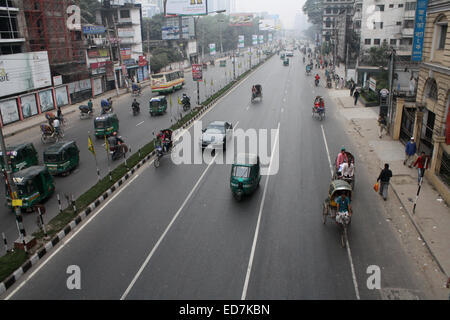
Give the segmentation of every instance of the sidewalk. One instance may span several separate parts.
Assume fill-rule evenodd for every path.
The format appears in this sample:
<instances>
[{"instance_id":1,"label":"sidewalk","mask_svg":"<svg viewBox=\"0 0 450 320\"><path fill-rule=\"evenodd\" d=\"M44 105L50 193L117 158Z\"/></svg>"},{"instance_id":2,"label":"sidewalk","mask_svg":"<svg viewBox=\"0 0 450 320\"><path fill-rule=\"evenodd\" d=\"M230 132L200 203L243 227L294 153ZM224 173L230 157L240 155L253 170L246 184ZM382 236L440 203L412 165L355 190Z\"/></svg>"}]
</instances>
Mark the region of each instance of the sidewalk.
<instances>
[{"instance_id":1,"label":"sidewalk","mask_svg":"<svg viewBox=\"0 0 450 320\"><path fill-rule=\"evenodd\" d=\"M417 170L403 165L405 147L401 142L392 140L392 138L383 134L382 139L378 138L378 127L377 120L379 111L379 107L369 108L363 107L359 102L356 107L348 89L337 90L331 89L328 94L337 102L340 114L353 124L354 128L362 138L366 147L369 148L369 156L375 159L378 166L377 172L381 171L385 163L389 163L393 175L390 186L394 193L398 198L417 231L446 277L450 278L450 211L447 205L429 182L424 178L415 212L412 211L418 188L417 177Z\"/></svg>"},{"instance_id":2,"label":"sidewalk","mask_svg":"<svg viewBox=\"0 0 450 320\"><path fill-rule=\"evenodd\" d=\"M2 128L5 139L6 138L27 130L31 128L36 127L43 123L46 123L45 113L31 117L25 120L14 123L7 125ZM111 90L103 93L99 95L92 99L93 104L95 109L100 107L100 101L111 97L113 100L118 97L115 90ZM70 113L78 112L78 107L83 104L87 104L88 100L87 100L70 105L62 106L61 108L63 115L72 114ZM119 97L127 93L127 88L119 88ZM150 86L150 81L149 80L141 82L142 87ZM56 110L52 110L50 111L56 114Z\"/></svg>"}]
</instances>

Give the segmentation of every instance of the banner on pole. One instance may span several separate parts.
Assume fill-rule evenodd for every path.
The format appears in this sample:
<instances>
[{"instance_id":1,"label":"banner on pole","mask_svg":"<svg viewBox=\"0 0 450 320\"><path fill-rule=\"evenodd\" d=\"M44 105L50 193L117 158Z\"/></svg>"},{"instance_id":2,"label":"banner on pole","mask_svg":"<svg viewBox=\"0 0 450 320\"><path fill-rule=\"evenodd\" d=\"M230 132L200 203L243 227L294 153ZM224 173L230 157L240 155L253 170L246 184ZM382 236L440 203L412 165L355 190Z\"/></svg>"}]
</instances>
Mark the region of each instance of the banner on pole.
<instances>
[{"instance_id":1,"label":"banner on pole","mask_svg":"<svg viewBox=\"0 0 450 320\"><path fill-rule=\"evenodd\" d=\"M418 0L416 6L416 11L415 22L414 33L412 53L412 61L422 62L422 60L425 31L426 19L427 8L428 0Z\"/></svg>"},{"instance_id":2,"label":"banner on pole","mask_svg":"<svg viewBox=\"0 0 450 320\"><path fill-rule=\"evenodd\" d=\"M258 43L258 36L256 35L252 35L252 43L253 45L257 45Z\"/></svg>"},{"instance_id":3,"label":"banner on pole","mask_svg":"<svg viewBox=\"0 0 450 320\"><path fill-rule=\"evenodd\" d=\"M90 135L88 138L88 149L94 156L96 155L94 146L92 142Z\"/></svg>"},{"instance_id":4,"label":"banner on pole","mask_svg":"<svg viewBox=\"0 0 450 320\"><path fill-rule=\"evenodd\" d=\"M264 42L264 36L263 35L259 35L259 44L263 44Z\"/></svg>"},{"instance_id":5,"label":"banner on pole","mask_svg":"<svg viewBox=\"0 0 450 320\"><path fill-rule=\"evenodd\" d=\"M192 71L193 81L203 81L202 69L202 65L200 64L192 64Z\"/></svg>"},{"instance_id":6,"label":"banner on pole","mask_svg":"<svg viewBox=\"0 0 450 320\"><path fill-rule=\"evenodd\" d=\"M209 44L210 51L210 55L214 55L216 54L216 50L215 43L210 43L212 44Z\"/></svg>"},{"instance_id":7,"label":"banner on pole","mask_svg":"<svg viewBox=\"0 0 450 320\"><path fill-rule=\"evenodd\" d=\"M244 42L245 38L244 35L239 35L238 46L240 48L244 48Z\"/></svg>"}]
</instances>

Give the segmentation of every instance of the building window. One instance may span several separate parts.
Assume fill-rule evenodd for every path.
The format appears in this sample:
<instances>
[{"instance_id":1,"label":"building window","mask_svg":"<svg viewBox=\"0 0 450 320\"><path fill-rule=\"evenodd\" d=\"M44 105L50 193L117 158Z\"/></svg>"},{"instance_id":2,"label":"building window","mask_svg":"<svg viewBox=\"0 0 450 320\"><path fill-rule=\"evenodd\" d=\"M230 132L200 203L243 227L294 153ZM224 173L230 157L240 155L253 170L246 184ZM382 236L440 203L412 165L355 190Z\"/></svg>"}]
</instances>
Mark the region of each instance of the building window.
<instances>
[{"instance_id":1,"label":"building window","mask_svg":"<svg viewBox=\"0 0 450 320\"><path fill-rule=\"evenodd\" d=\"M395 39L390 39L390 45L394 45L395 46L397 42L397 40Z\"/></svg>"},{"instance_id":2,"label":"building window","mask_svg":"<svg viewBox=\"0 0 450 320\"><path fill-rule=\"evenodd\" d=\"M331 14L331 9L329 8L326 9L326 14Z\"/></svg>"},{"instance_id":3,"label":"building window","mask_svg":"<svg viewBox=\"0 0 450 320\"><path fill-rule=\"evenodd\" d=\"M380 45L380 39L374 39L374 44L376 45Z\"/></svg>"},{"instance_id":4,"label":"building window","mask_svg":"<svg viewBox=\"0 0 450 320\"><path fill-rule=\"evenodd\" d=\"M402 8L404 5L405 4L400 4L399 3L398 8Z\"/></svg>"},{"instance_id":5,"label":"building window","mask_svg":"<svg viewBox=\"0 0 450 320\"><path fill-rule=\"evenodd\" d=\"M384 11L384 7L386 6L383 5L376 5L376 10L379 11Z\"/></svg>"},{"instance_id":6,"label":"building window","mask_svg":"<svg viewBox=\"0 0 450 320\"><path fill-rule=\"evenodd\" d=\"M450 186L450 156L447 152L443 151L442 153L442 157L440 169L440 176L443 181L444 182L448 185L446 186Z\"/></svg>"},{"instance_id":7,"label":"building window","mask_svg":"<svg viewBox=\"0 0 450 320\"><path fill-rule=\"evenodd\" d=\"M416 10L416 2L406 2L405 7L405 11L411 11Z\"/></svg>"},{"instance_id":8,"label":"building window","mask_svg":"<svg viewBox=\"0 0 450 320\"><path fill-rule=\"evenodd\" d=\"M400 40L400 45L412 45L412 40L414 39L410 38L404 38Z\"/></svg>"},{"instance_id":9,"label":"building window","mask_svg":"<svg viewBox=\"0 0 450 320\"><path fill-rule=\"evenodd\" d=\"M414 20L404 20L404 28L414 28Z\"/></svg>"},{"instance_id":10,"label":"building window","mask_svg":"<svg viewBox=\"0 0 450 320\"><path fill-rule=\"evenodd\" d=\"M395 6L393 4L389 4L389 8L393 8Z\"/></svg>"},{"instance_id":11,"label":"building window","mask_svg":"<svg viewBox=\"0 0 450 320\"><path fill-rule=\"evenodd\" d=\"M444 50L445 48L446 38L448 29L448 25L447 24L443 24L439 26L439 35L438 50Z\"/></svg>"},{"instance_id":12,"label":"building window","mask_svg":"<svg viewBox=\"0 0 450 320\"><path fill-rule=\"evenodd\" d=\"M397 21L396 24L397 26L401 26L402 24L402 22L401 21Z\"/></svg>"},{"instance_id":13,"label":"building window","mask_svg":"<svg viewBox=\"0 0 450 320\"><path fill-rule=\"evenodd\" d=\"M120 17L123 18L130 18L130 10L121 10L120 13Z\"/></svg>"},{"instance_id":14,"label":"building window","mask_svg":"<svg viewBox=\"0 0 450 320\"><path fill-rule=\"evenodd\" d=\"M365 39L365 45L370 45L371 43L371 39Z\"/></svg>"},{"instance_id":15,"label":"building window","mask_svg":"<svg viewBox=\"0 0 450 320\"><path fill-rule=\"evenodd\" d=\"M428 90L427 97L431 99L436 101L438 97L438 90L436 81L433 79L432 79L428 87Z\"/></svg>"}]
</instances>

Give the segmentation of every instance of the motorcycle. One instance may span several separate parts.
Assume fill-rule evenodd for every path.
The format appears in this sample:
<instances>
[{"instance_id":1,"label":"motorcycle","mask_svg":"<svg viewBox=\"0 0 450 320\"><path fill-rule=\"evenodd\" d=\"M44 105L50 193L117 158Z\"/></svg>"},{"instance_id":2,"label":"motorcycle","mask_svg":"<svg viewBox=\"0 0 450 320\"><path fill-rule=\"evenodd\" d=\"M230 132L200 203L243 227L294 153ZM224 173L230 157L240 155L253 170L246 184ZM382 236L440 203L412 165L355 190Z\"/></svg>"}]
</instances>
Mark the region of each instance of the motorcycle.
<instances>
[{"instance_id":1,"label":"motorcycle","mask_svg":"<svg viewBox=\"0 0 450 320\"><path fill-rule=\"evenodd\" d=\"M102 114L112 113L113 111L113 109L111 105L110 106L106 106L102 107Z\"/></svg>"},{"instance_id":2,"label":"motorcycle","mask_svg":"<svg viewBox=\"0 0 450 320\"><path fill-rule=\"evenodd\" d=\"M120 144L116 146L110 146L110 155L112 160L114 161L119 159L123 157L124 159L128 151L128 147L123 143Z\"/></svg>"},{"instance_id":3,"label":"motorcycle","mask_svg":"<svg viewBox=\"0 0 450 320\"><path fill-rule=\"evenodd\" d=\"M139 114L140 112L140 107L138 106L132 106L133 116L135 116Z\"/></svg>"},{"instance_id":4,"label":"motorcycle","mask_svg":"<svg viewBox=\"0 0 450 320\"><path fill-rule=\"evenodd\" d=\"M315 86L317 87L319 84L319 79L315 79Z\"/></svg>"},{"instance_id":5,"label":"motorcycle","mask_svg":"<svg viewBox=\"0 0 450 320\"><path fill-rule=\"evenodd\" d=\"M161 145L157 145L159 146L156 146L156 157L154 161L154 165L156 168L159 167L160 164L160 160L163 156L164 155L163 148Z\"/></svg>"},{"instance_id":6,"label":"motorcycle","mask_svg":"<svg viewBox=\"0 0 450 320\"><path fill-rule=\"evenodd\" d=\"M331 90L332 86L331 78L328 78L327 81L327 88L330 88Z\"/></svg>"},{"instance_id":7,"label":"motorcycle","mask_svg":"<svg viewBox=\"0 0 450 320\"><path fill-rule=\"evenodd\" d=\"M190 101L184 101L183 104L183 110L186 111L190 109L191 107Z\"/></svg>"},{"instance_id":8,"label":"motorcycle","mask_svg":"<svg viewBox=\"0 0 450 320\"><path fill-rule=\"evenodd\" d=\"M81 105L80 107L79 105L80 113L80 119L85 119L92 118L93 116L93 110L87 106L85 105Z\"/></svg>"}]
</instances>

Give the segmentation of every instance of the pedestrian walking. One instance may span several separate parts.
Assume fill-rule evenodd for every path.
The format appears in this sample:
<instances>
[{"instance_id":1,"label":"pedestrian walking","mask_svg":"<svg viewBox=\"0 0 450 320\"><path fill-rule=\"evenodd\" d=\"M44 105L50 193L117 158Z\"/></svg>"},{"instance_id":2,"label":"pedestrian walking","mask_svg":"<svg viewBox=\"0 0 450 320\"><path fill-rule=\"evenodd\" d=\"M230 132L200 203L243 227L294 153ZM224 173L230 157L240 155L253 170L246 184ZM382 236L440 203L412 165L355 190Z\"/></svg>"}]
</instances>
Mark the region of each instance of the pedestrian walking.
<instances>
[{"instance_id":1,"label":"pedestrian walking","mask_svg":"<svg viewBox=\"0 0 450 320\"><path fill-rule=\"evenodd\" d=\"M378 119L379 132L379 137L381 140L383 131L385 131L387 134L387 122L385 117L384 114L380 114L379 118Z\"/></svg>"},{"instance_id":2,"label":"pedestrian walking","mask_svg":"<svg viewBox=\"0 0 450 320\"><path fill-rule=\"evenodd\" d=\"M340 83L340 88L343 89L344 89L344 80L341 76Z\"/></svg>"},{"instance_id":3,"label":"pedestrian walking","mask_svg":"<svg viewBox=\"0 0 450 320\"><path fill-rule=\"evenodd\" d=\"M353 93L356 87L356 85L353 81L353 79L351 79L350 88L350 96L353 96Z\"/></svg>"},{"instance_id":4,"label":"pedestrian walking","mask_svg":"<svg viewBox=\"0 0 450 320\"><path fill-rule=\"evenodd\" d=\"M360 94L358 89L356 89L353 95L354 97L354 104L356 107L358 100Z\"/></svg>"},{"instance_id":5,"label":"pedestrian walking","mask_svg":"<svg viewBox=\"0 0 450 320\"><path fill-rule=\"evenodd\" d=\"M424 175L426 169L428 169L428 163L427 159L428 157L424 154L426 153L422 151L421 154L414 163L412 167L416 167L417 164L418 172L418 185L420 185L420 183Z\"/></svg>"},{"instance_id":6,"label":"pedestrian walking","mask_svg":"<svg viewBox=\"0 0 450 320\"><path fill-rule=\"evenodd\" d=\"M380 184L379 193L383 198L386 202L387 198L388 188L390 180L392 176L392 172L389 168L389 164L386 163L383 170L381 171L377 180L377 183L379 180Z\"/></svg>"},{"instance_id":7,"label":"pedestrian walking","mask_svg":"<svg viewBox=\"0 0 450 320\"><path fill-rule=\"evenodd\" d=\"M404 165L408 165L409 168L412 168L412 161L411 161L416 153L417 147L413 137L411 137L410 141L406 144L405 151L405 159L403 163Z\"/></svg>"}]
</instances>

